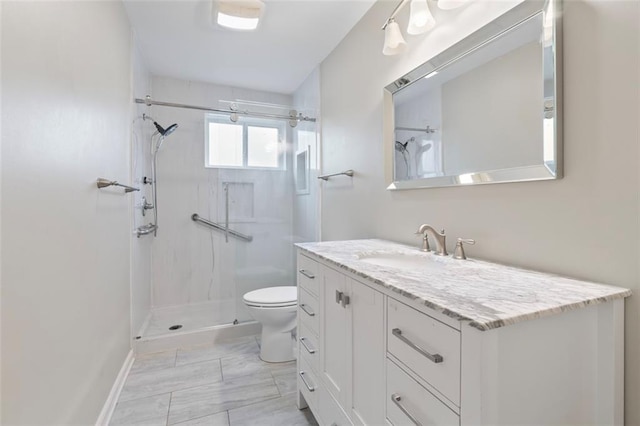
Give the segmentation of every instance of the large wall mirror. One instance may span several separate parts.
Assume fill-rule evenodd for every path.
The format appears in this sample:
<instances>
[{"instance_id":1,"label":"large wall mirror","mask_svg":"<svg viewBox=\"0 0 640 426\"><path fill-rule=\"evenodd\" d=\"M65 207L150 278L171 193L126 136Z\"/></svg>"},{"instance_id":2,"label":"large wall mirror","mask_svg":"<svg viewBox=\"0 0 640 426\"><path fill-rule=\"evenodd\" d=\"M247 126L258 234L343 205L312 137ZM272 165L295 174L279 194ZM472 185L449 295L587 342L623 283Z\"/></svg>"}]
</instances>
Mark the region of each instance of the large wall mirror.
<instances>
[{"instance_id":1,"label":"large wall mirror","mask_svg":"<svg viewBox=\"0 0 640 426\"><path fill-rule=\"evenodd\" d=\"M557 0L526 0L492 22L387 86L385 90L385 134L389 189L404 189L556 179L562 177L561 109L561 37L560 6Z\"/></svg>"}]
</instances>

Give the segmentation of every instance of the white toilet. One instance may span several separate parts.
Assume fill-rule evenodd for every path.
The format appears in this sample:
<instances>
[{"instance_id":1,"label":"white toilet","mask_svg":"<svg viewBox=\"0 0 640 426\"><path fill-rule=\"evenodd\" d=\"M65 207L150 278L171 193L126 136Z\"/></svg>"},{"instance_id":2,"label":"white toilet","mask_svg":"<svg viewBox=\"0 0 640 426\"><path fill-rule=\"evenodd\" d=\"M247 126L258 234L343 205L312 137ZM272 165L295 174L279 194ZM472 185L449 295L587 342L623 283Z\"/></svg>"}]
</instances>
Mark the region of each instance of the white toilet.
<instances>
[{"instance_id":1,"label":"white toilet","mask_svg":"<svg viewBox=\"0 0 640 426\"><path fill-rule=\"evenodd\" d=\"M260 289L246 293L243 297L244 302L254 319L262 324L261 348L260 357L263 361L272 362L286 362L294 359L292 332L296 325L297 297L297 286L280 286Z\"/></svg>"}]
</instances>

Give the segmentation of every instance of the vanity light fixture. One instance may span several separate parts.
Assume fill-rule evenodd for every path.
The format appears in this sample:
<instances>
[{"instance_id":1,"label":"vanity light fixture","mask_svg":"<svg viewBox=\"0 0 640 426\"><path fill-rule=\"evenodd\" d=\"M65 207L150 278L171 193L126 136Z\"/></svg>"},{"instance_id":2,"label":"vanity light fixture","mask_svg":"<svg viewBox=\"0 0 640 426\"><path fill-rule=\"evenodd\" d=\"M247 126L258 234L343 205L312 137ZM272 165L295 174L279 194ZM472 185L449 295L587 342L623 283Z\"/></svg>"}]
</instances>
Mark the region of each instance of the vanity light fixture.
<instances>
[{"instance_id":1,"label":"vanity light fixture","mask_svg":"<svg viewBox=\"0 0 640 426\"><path fill-rule=\"evenodd\" d=\"M407 33L413 35L417 35L425 33L430 30L437 24L428 6L428 0L401 0L382 27L385 32L385 43L383 49L383 55L395 55L403 52L406 48L406 43L403 38L395 18L401 9L410 1L410 15ZM471 0L437 0L438 8L447 10L458 8Z\"/></svg>"},{"instance_id":2,"label":"vanity light fixture","mask_svg":"<svg viewBox=\"0 0 640 426\"><path fill-rule=\"evenodd\" d=\"M383 55L393 55L404 52L406 49L406 42L403 37L399 27L397 23L394 18L390 18L385 26L385 40L383 50Z\"/></svg>"},{"instance_id":3,"label":"vanity light fixture","mask_svg":"<svg viewBox=\"0 0 640 426\"><path fill-rule=\"evenodd\" d=\"M435 20L429 9L427 0L412 0L410 4L410 16L407 33L413 35L417 35L425 33L435 26Z\"/></svg>"},{"instance_id":4,"label":"vanity light fixture","mask_svg":"<svg viewBox=\"0 0 640 426\"><path fill-rule=\"evenodd\" d=\"M256 29L263 14L265 6L261 0L214 0L213 14L215 22L222 27L235 30L247 31L251 31Z\"/></svg>"}]
</instances>

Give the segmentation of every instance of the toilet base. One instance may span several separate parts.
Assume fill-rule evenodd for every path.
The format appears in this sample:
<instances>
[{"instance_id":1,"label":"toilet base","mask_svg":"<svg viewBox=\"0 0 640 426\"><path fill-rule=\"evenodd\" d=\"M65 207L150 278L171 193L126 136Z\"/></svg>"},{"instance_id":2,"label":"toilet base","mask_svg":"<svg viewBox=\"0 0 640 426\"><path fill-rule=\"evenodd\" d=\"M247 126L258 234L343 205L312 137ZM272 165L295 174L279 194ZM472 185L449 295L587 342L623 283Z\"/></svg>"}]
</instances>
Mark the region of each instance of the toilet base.
<instances>
[{"instance_id":1,"label":"toilet base","mask_svg":"<svg viewBox=\"0 0 640 426\"><path fill-rule=\"evenodd\" d=\"M282 332L276 332L268 328L263 325L261 340L260 357L263 361L272 363L293 361L295 359L294 355L293 346L292 331Z\"/></svg>"}]
</instances>

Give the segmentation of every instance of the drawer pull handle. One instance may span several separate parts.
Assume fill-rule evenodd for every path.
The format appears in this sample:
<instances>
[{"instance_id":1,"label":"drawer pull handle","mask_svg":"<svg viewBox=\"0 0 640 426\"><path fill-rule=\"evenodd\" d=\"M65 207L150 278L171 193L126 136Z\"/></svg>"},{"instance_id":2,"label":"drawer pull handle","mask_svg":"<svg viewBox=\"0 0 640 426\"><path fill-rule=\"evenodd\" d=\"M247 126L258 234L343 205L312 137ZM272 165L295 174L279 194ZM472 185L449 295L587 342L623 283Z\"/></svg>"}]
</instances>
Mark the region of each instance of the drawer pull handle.
<instances>
[{"instance_id":1,"label":"drawer pull handle","mask_svg":"<svg viewBox=\"0 0 640 426\"><path fill-rule=\"evenodd\" d=\"M315 391L315 387L314 386L310 386L305 377L305 373L306 374L304 371L300 371L299 374L303 382L307 388L309 392L313 392Z\"/></svg>"},{"instance_id":2,"label":"drawer pull handle","mask_svg":"<svg viewBox=\"0 0 640 426\"><path fill-rule=\"evenodd\" d=\"M392 334L412 348L430 360L435 363L439 363L443 362L443 357L439 354L431 354L402 335L402 331L398 328L394 328L392 331Z\"/></svg>"},{"instance_id":3,"label":"drawer pull handle","mask_svg":"<svg viewBox=\"0 0 640 426\"><path fill-rule=\"evenodd\" d=\"M308 315L312 317L315 316L315 313L311 310L308 308L306 304L300 304L300 308Z\"/></svg>"},{"instance_id":4,"label":"drawer pull handle","mask_svg":"<svg viewBox=\"0 0 640 426\"><path fill-rule=\"evenodd\" d=\"M313 348L308 346L306 342L306 338L305 337L301 337L300 340L301 343L304 347L310 354L313 354L317 351Z\"/></svg>"},{"instance_id":5,"label":"drawer pull handle","mask_svg":"<svg viewBox=\"0 0 640 426\"><path fill-rule=\"evenodd\" d=\"M400 395L396 393L391 395L391 399L398 408L417 426L422 426L422 424L403 406L400 402L402 399Z\"/></svg>"},{"instance_id":6,"label":"drawer pull handle","mask_svg":"<svg viewBox=\"0 0 640 426\"><path fill-rule=\"evenodd\" d=\"M299 272L306 277L310 279L314 279L315 278L314 274L304 269L300 269Z\"/></svg>"}]
</instances>

